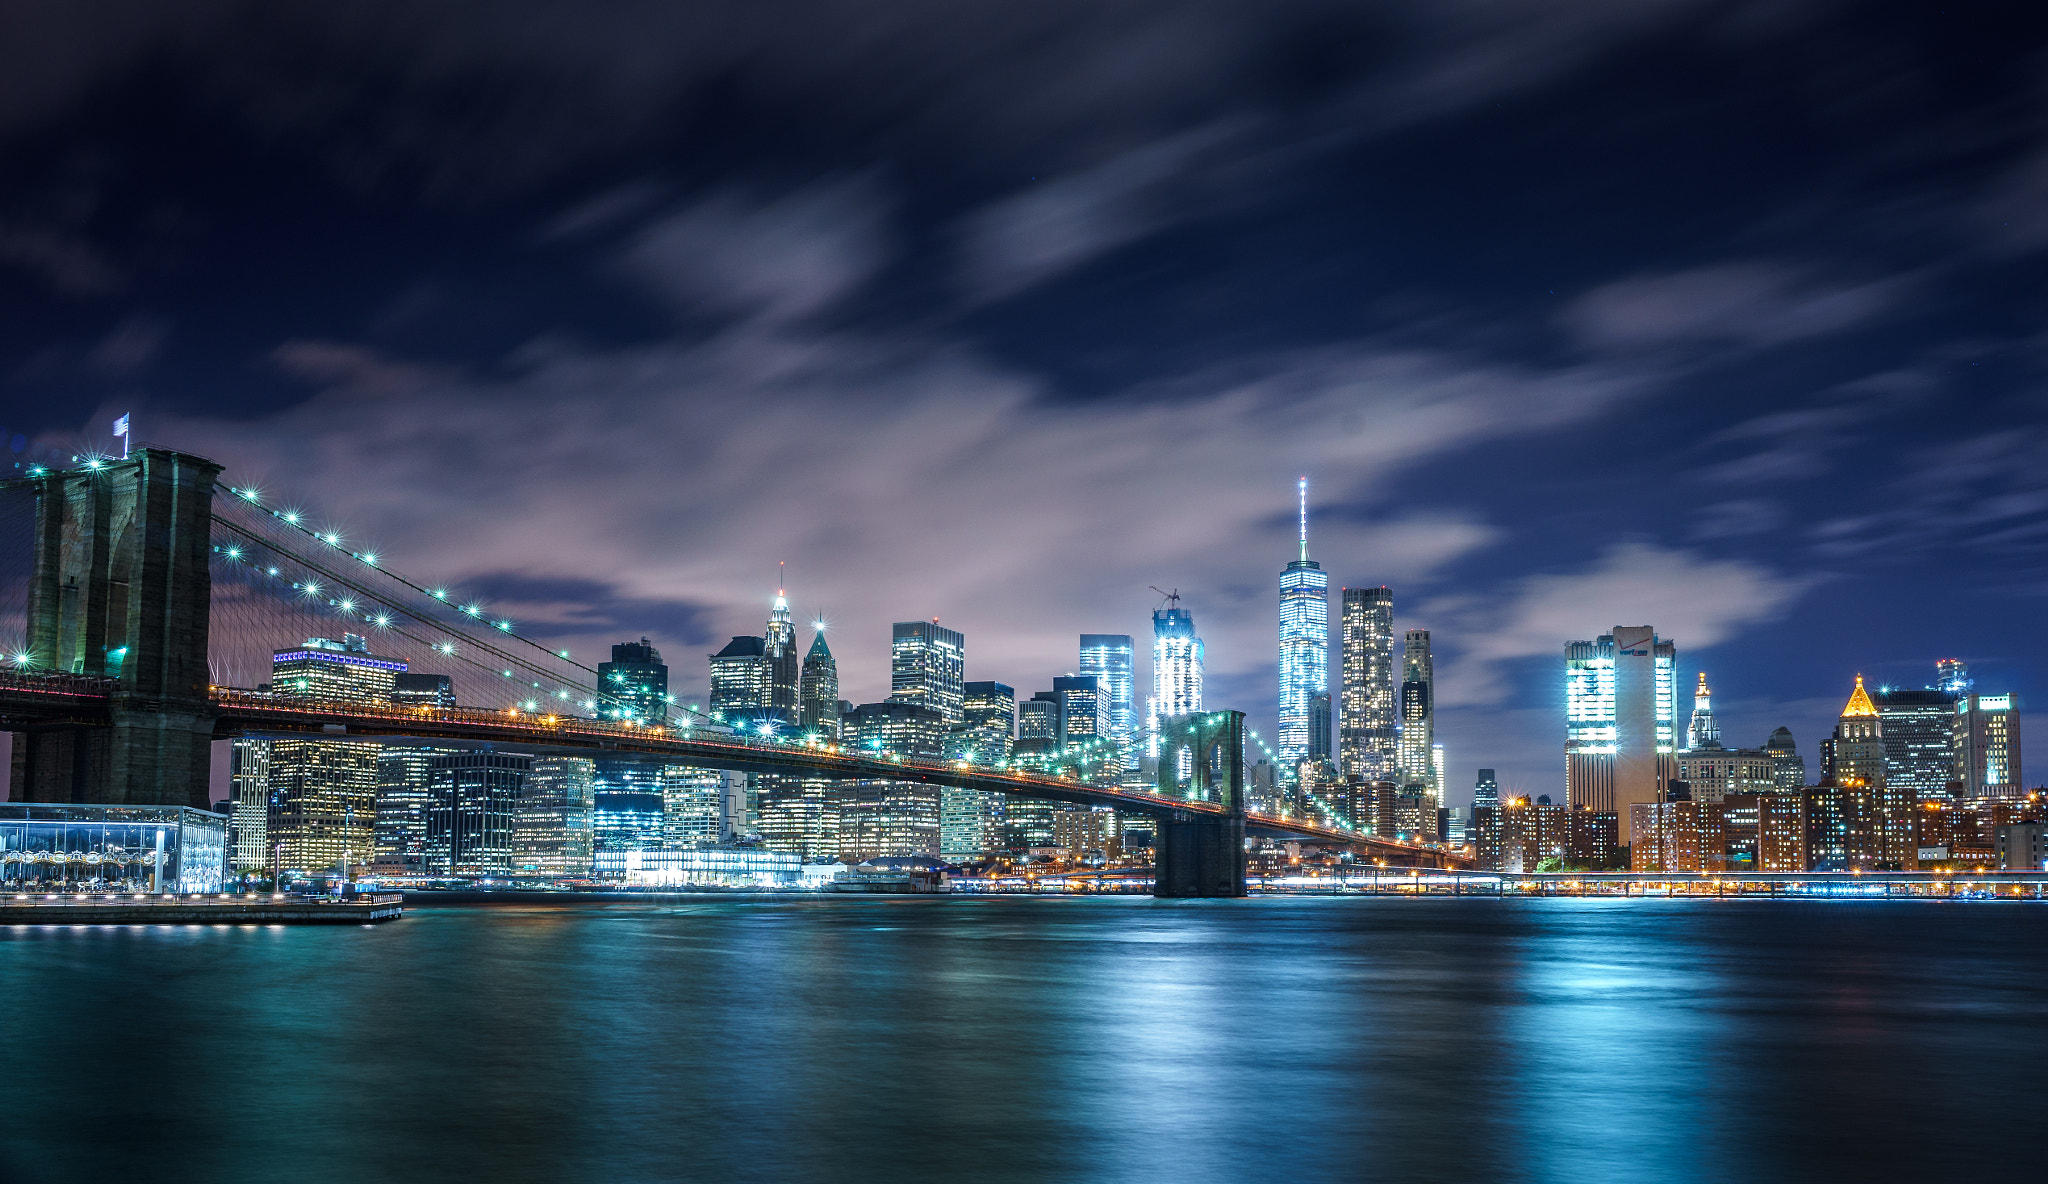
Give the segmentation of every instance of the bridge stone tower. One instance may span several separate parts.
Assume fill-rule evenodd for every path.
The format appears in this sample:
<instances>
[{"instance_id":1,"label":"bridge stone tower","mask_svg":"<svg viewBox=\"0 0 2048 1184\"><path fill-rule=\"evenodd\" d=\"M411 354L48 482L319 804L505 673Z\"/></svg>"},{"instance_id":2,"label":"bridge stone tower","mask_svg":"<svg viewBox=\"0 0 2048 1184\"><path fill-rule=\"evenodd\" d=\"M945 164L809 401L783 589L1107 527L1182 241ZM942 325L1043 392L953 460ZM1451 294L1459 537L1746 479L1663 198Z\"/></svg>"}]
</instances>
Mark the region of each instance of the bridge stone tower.
<instances>
[{"instance_id":1,"label":"bridge stone tower","mask_svg":"<svg viewBox=\"0 0 2048 1184\"><path fill-rule=\"evenodd\" d=\"M113 680L107 726L67 725L24 734L16 739L15 796L32 801L207 806L214 709L208 693L211 503L220 466L202 457L146 447L126 459L39 476L37 482L36 536L27 617L27 645L32 668Z\"/></svg>"},{"instance_id":2,"label":"bridge stone tower","mask_svg":"<svg viewBox=\"0 0 2048 1184\"><path fill-rule=\"evenodd\" d=\"M1170 717L1161 721L1157 792L1163 796L1215 802L1225 807L1222 816L1183 810L1161 820L1155 843L1154 895L1160 897L1241 897L1247 895L1246 882L1243 734L1244 712L1217 711ZM1184 761L1191 777L1183 790L1178 777Z\"/></svg>"}]
</instances>

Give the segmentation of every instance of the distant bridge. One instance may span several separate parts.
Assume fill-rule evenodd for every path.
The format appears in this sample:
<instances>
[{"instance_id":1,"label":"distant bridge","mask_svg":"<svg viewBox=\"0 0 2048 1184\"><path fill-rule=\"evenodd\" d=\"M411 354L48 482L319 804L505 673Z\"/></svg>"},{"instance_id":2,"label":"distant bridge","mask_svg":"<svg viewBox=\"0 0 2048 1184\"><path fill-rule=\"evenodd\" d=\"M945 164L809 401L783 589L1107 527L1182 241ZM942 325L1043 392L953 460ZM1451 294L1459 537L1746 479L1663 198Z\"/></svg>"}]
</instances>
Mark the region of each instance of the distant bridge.
<instances>
[{"instance_id":1,"label":"distant bridge","mask_svg":"<svg viewBox=\"0 0 2048 1184\"><path fill-rule=\"evenodd\" d=\"M589 718L611 701L591 668L519 634L514 624L445 589L412 582L292 509L265 506L252 488L216 497L217 464L188 454L146 447L127 460L91 459L79 467L0 482L0 488L32 491L35 505L21 644L0 676L0 728L23 734L14 759L16 794L24 800L209 806L210 742L240 735L326 735L391 742L425 740L593 755L642 755L681 765L804 778L917 782L1137 812L1157 819L1158 892L1168 895L1242 895L1244 833L1352 848L1395 867L1456 867L1466 862L1441 850L1244 810L1241 713L1221 712L1172 720L1168 748L1199 753L1192 782L1148 793L1057 774L852 750L824 740L736 735L682 706L654 725ZM466 702L501 701L505 707L405 707L231 688L216 672L268 673L269 648L302 635L338 632L337 626L374 635L380 651L450 671Z\"/></svg>"}]
</instances>

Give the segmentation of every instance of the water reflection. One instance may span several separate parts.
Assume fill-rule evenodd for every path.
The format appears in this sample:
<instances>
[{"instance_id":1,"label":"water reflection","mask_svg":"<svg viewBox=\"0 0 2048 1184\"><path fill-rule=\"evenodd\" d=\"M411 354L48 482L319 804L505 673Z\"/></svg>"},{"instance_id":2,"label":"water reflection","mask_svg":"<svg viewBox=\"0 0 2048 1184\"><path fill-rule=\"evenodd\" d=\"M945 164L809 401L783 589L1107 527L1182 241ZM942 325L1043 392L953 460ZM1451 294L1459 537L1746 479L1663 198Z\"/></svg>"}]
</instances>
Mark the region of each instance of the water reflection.
<instances>
[{"instance_id":1,"label":"water reflection","mask_svg":"<svg viewBox=\"0 0 2048 1184\"><path fill-rule=\"evenodd\" d=\"M2031 1078L2048 1046L2048 910L2022 905L1287 899L1282 900L705 898L678 903L418 909L399 924L364 930L164 927L0 930L0 971L17 1071L0 1077L0 1180L74 1179L84 1163L149 1160L161 1179L817 1180L1596 1180L1795 1179L2012 1172L2027 1159Z\"/></svg>"}]
</instances>

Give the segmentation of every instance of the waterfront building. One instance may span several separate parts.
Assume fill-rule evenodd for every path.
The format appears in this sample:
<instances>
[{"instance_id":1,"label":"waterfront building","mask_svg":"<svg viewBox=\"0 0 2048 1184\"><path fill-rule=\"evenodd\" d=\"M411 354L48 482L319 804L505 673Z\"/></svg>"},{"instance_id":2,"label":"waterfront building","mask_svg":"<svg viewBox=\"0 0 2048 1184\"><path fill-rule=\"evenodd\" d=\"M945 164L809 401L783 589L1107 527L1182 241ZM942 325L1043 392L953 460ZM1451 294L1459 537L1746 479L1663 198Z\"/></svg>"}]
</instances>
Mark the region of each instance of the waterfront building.
<instances>
[{"instance_id":1,"label":"waterfront building","mask_svg":"<svg viewBox=\"0 0 2048 1184\"><path fill-rule=\"evenodd\" d=\"M768 849L742 846L729 846L673 850L655 848L598 852L592 872L594 878L640 888L690 887L707 888L794 888L802 884L802 863L795 854Z\"/></svg>"},{"instance_id":2,"label":"waterfront building","mask_svg":"<svg viewBox=\"0 0 2048 1184\"><path fill-rule=\"evenodd\" d=\"M1499 790L1498 781L1494 769L1483 768L1478 770L1474 789L1473 802L1474 806L1495 806L1499 804Z\"/></svg>"},{"instance_id":3,"label":"waterfront building","mask_svg":"<svg viewBox=\"0 0 2048 1184\"><path fill-rule=\"evenodd\" d=\"M1951 781L1957 781L1953 737L1957 695L1935 688L1916 690L1883 686L1872 698L1881 722L1885 751L1886 782L1908 794L1916 802L1948 799Z\"/></svg>"},{"instance_id":4,"label":"waterfront building","mask_svg":"<svg viewBox=\"0 0 2048 1184\"><path fill-rule=\"evenodd\" d=\"M806 863L832 862L840 851L839 787L836 782L824 779L764 776L759 779L758 804L759 831L763 845L772 850L791 853Z\"/></svg>"},{"instance_id":5,"label":"waterfront building","mask_svg":"<svg viewBox=\"0 0 2048 1184\"><path fill-rule=\"evenodd\" d=\"M1343 589L1341 613L1341 663L1338 762L1342 774L1369 782L1395 779L1398 764L1399 720L1393 651L1393 608L1390 588Z\"/></svg>"},{"instance_id":6,"label":"waterfront building","mask_svg":"<svg viewBox=\"0 0 2048 1184\"><path fill-rule=\"evenodd\" d=\"M277 694L334 701L394 703L396 675L407 671L407 662L371 654L366 637L346 632L341 640L310 636L300 647L273 651L270 689Z\"/></svg>"},{"instance_id":7,"label":"waterfront building","mask_svg":"<svg viewBox=\"0 0 2048 1184\"><path fill-rule=\"evenodd\" d=\"M668 704L673 701L669 695L669 672L657 649L644 637L637 643L618 643L611 646L611 660L598 665L599 718L656 721L665 720Z\"/></svg>"},{"instance_id":8,"label":"waterfront building","mask_svg":"<svg viewBox=\"0 0 2048 1184\"><path fill-rule=\"evenodd\" d=\"M971 863L986 860L1001 852L1006 847L1007 805L1004 794L949 786L940 788L940 858L950 863Z\"/></svg>"},{"instance_id":9,"label":"waterfront building","mask_svg":"<svg viewBox=\"0 0 2048 1184\"><path fill-rule=\"evenodd\" d=\"M230 867L238 871L260 871L270 867L272 858L268 838L268 820L270 795L269 772L272 740L259 737L238 737L230 742L230 795L233 804L230 825Z\"/></svg>"},{"instance_id":10,"label":"waterfront building","mask_svg":"<svg viewBox=\"0 0 2048 1184\"><path fill-rule=\"evenodd\" d=\"M1573 641L1565 645L1567 729L1567 791L1569 803L1633 820L1632 805L1660 802L1667 784L1675 778L1675 644L1657 637L1652 626L1619 626L1591 641Z\"/></svg>"},{"instance_id":11,"label":"waterfront building","mask_svg":"<svg viewBox=\"0 0 2048 1184\"><path fill-rule=\"evenodd\" d=\"M964 706L964 636L959 632L944 628L935 621L896 622L892 625L890 701L924 708L935 712L946 725L962 723Z\"/></svg>"},{"instance_id":12,"label":"waterfront building","mask_svg":"<svg viewBox=\"0 0 2048 1184\"><path fill-rule=\"evenodd\" d=\"M727 776L719 771L684 766L671 765L660 768L659 781L663 802L663 846L672 849L718 844L733 839L736 830L728 810Z\"/></svg>"},{"instance_id":13,"label":"waterfront building","mask_svg":"<svg viewBox=\"0 0 2048 1184\"><path fill-rule=\"evenodd\" d=\"M840 854L855 860L883 855L940 855L940 799L938 787L919 782L867 780L839 783ZM940 711L893 697L887 701L856 706L843 720L845 743L859 750L910 757L942 757L949 721ZM964 712L964 687L959 698Z\"/></svg>"},{"instance_id":14,"label":"waterfront building","mask_svg":"<svg viewBox=\"0 0 2048 1184\"><path fill-rule=\"evenodd\" d=\"M592 845L596 852L659 848L664 840L665 803L658 787L658 773L654 774L654 786L625 789L607 789L603 762L595 762L597 768L592 799Z\"/></svg>"},{"instance_id":15,"label":"waterfront building","mask_svg":"<svg viewBox=\"0 0 2048 1184\"><path fill-rule=\"evenodd\" d=\"M1079 674L1096 677L1103 699L1103 734L1111 739L1117 748L1119 768L1127 781L1140 777L1139 746L1139 722L1135 702L1135 668L1133 639L1130 635L1081 634L1079 641Z\"/></svg>"},{"instance_id":16,"label":"waterfront building","mask_svg":"<svg viewBox=\"0 0 2048 1184\"><path fill-rule=\"evenodd\" d=\"M1534 872L1547 860L1564 861L1568 854L1570 821L1565 807L1552 804L1547 794L1533 801L1527 795L1511 797L1499 805L1474 809L1477 853L1481 869L1515 873Z\"/></svg>"},{"instance_id":17,"label":"waterfront building","mask_svg":"<svg viewBox=\"0 0 2048 1184\"><path fill-rule=\"evenodd\" d=\"M800 726L803 732L825 739L836 739L840 733L839 686L835 660L826 642L824 627L819 625L801 667L799 692L800 708Z\"/></svg>"},{"instance_id":18,"label":"waterfront building","mask_svg":"<svg viewBox=\"0 0 2048 1184\"><path fill-rule=\"evenodd\" d=\"M1619 868L1622 851L1619 841L1616 815L1583 808L1568 808L1566 812L1567 837L1565 862L1572 868L1591 870L1612 870Z\"/></svg>"},{"instance_id":19,"label":"waterfront building","mask_svg":"<svg viewBox=\"0 0 2048 1184\"><path fill-rule=\"evenodd\" d=\"M218 893L225 888L228 874L227 819L216 813L178 806L96 805L0 802L0 887L9 893L104 892Z\"/></svg>"},{"instance_id":20,"label":"waterfront building","mask_svg":"<svg viewBox=\"0 0 2048 1184\"><path fill-rule=\"evenodd\" d=\"M1279 580L1278 666L1279 678L1277 749L1282 773L1289 774L1317 748L1312 739L1311 700L1328 692L1328 575L1308 554L1306 526L1306 478L1298 481L1299 515L1298 556L1284 567ZM1327 751L1327 738L1321 749Z\"/></svg>"},{"instance_id":21,"label":"waterfront building","mask_svg":"<svg viewBox=\"0 0 2048 1184\"><path fill-rule=\"evenodd\" d=\"M1169 593L1167 605L1154 610L1153 692L1147 703L1147 757L1158 758L1162 719L1203 712L1204 648L1191 612L1180 607L1178 593Z\"/></svg>"},{"instance_id":22,"label":"waterfront building","mask_svg":"<svg viewBox=\"0 0 2048 1184\"><path fill-rule=\"evenodd\" d=\"M2036 821L2001 825L1996 828L1995 837L1996 867L2003 871L2048 871L2048 824Z\"/></svg>"},{"instance_id":23,"label":"waterfront building","mask_svg":"<svg viewBox=\"0 0 2048 1184\"><path fill-rule=\"evenodd\" d=\"M535 756L531 762L513 821L512 866L516 873L554 878L578 877L590 874L594 852L593 829L595 762L583 757Z\"/></svg>"},{"instance_id":24,"label":"waterfront building","mask_svg":"<svg viewBox=\"0 0 2048 1184\"><path fill-rule=\"evenodd\" d=\"M1781 726L1774 731L1763 746L1772 756L1774 788L1781 792L1797 792L1806 785L1806 769L1804 759L1798 754L1794 737L1788 728Z\"/></svg>"},{"instance_id":25,"label":"waterfront building","mask_svg":"<svg viewBox=\"0 0 2048 1184\"><path fill-rule=\"evenodd\" d=\"M1447 798L1446 761L1444 745L1438 742L1431 745L1431 787L1440 806Z\"/></svg>"},{"instance_id":26,"label":"waterfront building","mask_svg":"<svg viewBox=\"0 0 2048 1184\"><path fill-rule=\"evenodd\" d=\"M442 674L399 672L394 677L393 699L401 707L453 708L457 705L451 678Z\"/></svg>"},{"instance_id":27,"label":"waterfront building","mask_svg":"<svg viewBox=\"0 0 2048 1184\"><path fill-rule=\"evenodd\" d=\"M426 875L461 877L501 877L511 874L514 820L532 758L527 754L479 750L436 756L429 761L429 801L425 814L423 862Z\"/></svg>"},{"instance_id":28,"label":"waterfront building","mask_svg":"<svg viewBox=\"0 0 2048 1184\"><path fill-rule=\"evenodd\" d=\"M758 724L765 713L770 694L770 675L766 640L761 637L743 635L732 637L725 647L710 656L710 691L708 705L715 719L738 728L745 728Z\"/></svg>"},{"instance_id":29,"label":"waterfront building","mask_svg":"<svg viewBox=\"0 0 2048 1184\"><path fill-rule=\"evenodd\" d=\"M2025 793L2022 777L2020 720L2013 695L1987 695L1967 692L1955 701L1952 739L1955 769L1965 799L2022 797Z\"/></svg>"},{"instance_id":30,"label":"waterfront building","mask_svg":"<svg viewBox=\"0 0 2048 1184\"><path fill-rule=\"evenodd\" d=\"M373 866L377 875L406 876L424 874L426 817L432 799L430 783L430 763L433 758L459 751L449 746L406 745L385 747L376 756L377 785Z\"/></svg>"},{"instance_id":31,"label":"waterfront building","mask_svg":"<svg viewBox=\"0 0 2048 1184\"><path fill-rule=\"evenodd\" d=\"M266 826L273 866L288 874L351 875L374 859L379 756L383 746L369 741L283 737L272 740L269 773L271 800Z\"/></svg>"},{"instance_id":32,"label":"waterfront building","mask_svg":"<svg viewBox=\"0 0 2048 1184\"><path fill-rule=\"evenodd\" d=\"M1809 839L1811 825L1808 815L1808 793L1801 785L1787 789L1781 788L1771 793L1757 795L1757 864L1760 871L1804 871L1810 868Z\"/></svg>"}]
</instances>

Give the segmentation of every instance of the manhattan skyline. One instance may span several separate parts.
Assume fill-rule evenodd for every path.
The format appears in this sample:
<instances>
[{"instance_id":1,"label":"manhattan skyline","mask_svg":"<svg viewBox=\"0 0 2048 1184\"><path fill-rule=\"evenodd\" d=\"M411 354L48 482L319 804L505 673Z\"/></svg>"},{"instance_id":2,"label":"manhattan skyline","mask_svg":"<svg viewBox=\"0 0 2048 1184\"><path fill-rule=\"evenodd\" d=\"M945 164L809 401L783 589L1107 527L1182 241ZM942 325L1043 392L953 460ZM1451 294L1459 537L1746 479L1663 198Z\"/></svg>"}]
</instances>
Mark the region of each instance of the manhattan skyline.
<instances>
[{"instance_id":1,"label":"manhattan skyline","mask_svg":"<svg viewBox=\"0 0 2048 1184\"><path fill-rule=\"evenodd\" d=\"M1365 15L1307 5L1107 17L1052 7L1032 26L821 14L943 53L843 62L765 26L698 61L669 60L697 31L422 14L403 31L341 33L317 14L246 28L229 8L132 12L125 40L90 40L61 12L19 21L0 109L0 158L18 183L0 208L0 418L15 458L108 446L111 419L131 411L141 438L218 457L237 478L307 504L411 571L459 584L580 654L643 636L668 655L699 655L763 627L774 563L786 560L796 619L824 611L849 701L888 693L888 625L934 617L969 638L968 677L1037 688L1074 669L1078 633L1132 634L1148 687L1150 586L1179 588L1205 639L1206 699L1274 733L1273 573L1294 555L1294 479L1310 478L1318 559L1334 587L1392 587L1396 629L1429 628L1454 798L1483 764L1511 791L1557 789L1561 644L1640 622L1676 641L1681 686L1710 673L1722 735L1745 747L1788 725L1810 761L1852 676L1917 688L1937 658L1966 658L1984 688L2035 694L2040 613L2042 163L2048 156L2037 30L1925 17L1909 7L1839 10L1698 3L1618 17L1595 5L1481 29L1421 4ZM705 698L703 662L673 660L679 694Z\"/></svg>"}]
</instances>

